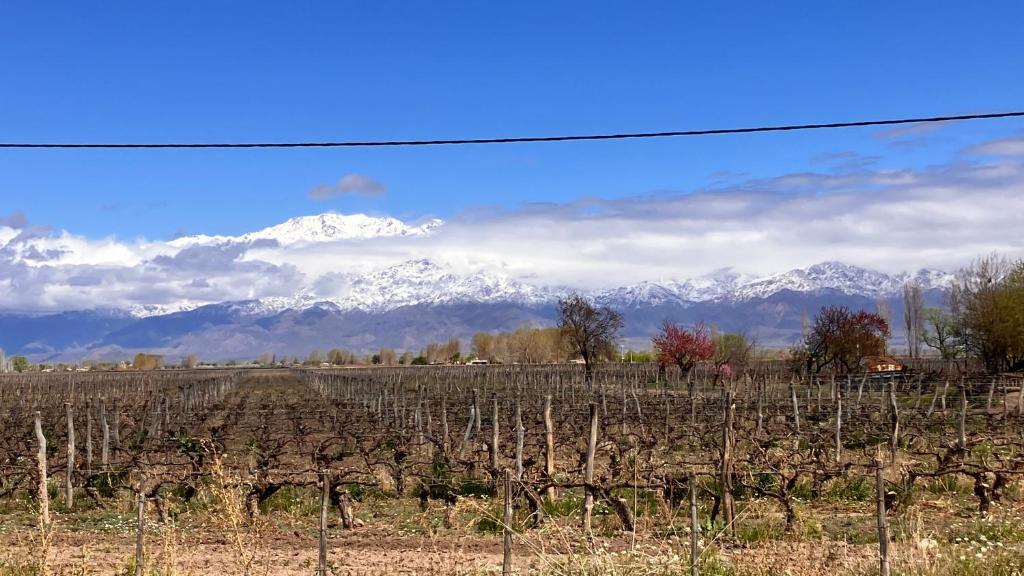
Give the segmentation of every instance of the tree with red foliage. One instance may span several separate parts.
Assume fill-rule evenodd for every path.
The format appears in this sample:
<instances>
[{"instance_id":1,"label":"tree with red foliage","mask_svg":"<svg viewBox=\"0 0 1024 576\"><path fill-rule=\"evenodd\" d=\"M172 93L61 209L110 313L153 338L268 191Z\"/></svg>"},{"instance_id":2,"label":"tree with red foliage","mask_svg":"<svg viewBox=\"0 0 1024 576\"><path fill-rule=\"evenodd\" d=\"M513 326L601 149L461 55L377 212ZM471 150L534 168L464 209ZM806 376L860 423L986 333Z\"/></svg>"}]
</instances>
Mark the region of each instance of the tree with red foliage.
<instances>
[{"instance_id":1,"label":"tree with red foliage","mask_svg":"<svg viewBox=\"0 0 1024 576\"><path fill-rule=\"evenodd\" d=\"M698 362L711 359L714 353L714 346L710 330L701 323L696 324L692 330L688 330L671 321L664 321L660 334L652 338L652 343L657 356L657 361L661 367L675 363L685 376Z\"/></svg>"},{"instance_id":2,"label":"tree with red foliage","mask_svg":"<svg viewBox=\"0 0 1024 576\"><path fill-rule=\"evenodd\" d=\"M818 373L827 368L843 373L855 372L866 357L885 354L889 331L888 322L878 314L863 311L853 312L843 306L828 306L822 308L816 316L813 326L805 338L802 347L794 350L794 359L798 365L809 373Z\"/></svg>"}]
</instances>

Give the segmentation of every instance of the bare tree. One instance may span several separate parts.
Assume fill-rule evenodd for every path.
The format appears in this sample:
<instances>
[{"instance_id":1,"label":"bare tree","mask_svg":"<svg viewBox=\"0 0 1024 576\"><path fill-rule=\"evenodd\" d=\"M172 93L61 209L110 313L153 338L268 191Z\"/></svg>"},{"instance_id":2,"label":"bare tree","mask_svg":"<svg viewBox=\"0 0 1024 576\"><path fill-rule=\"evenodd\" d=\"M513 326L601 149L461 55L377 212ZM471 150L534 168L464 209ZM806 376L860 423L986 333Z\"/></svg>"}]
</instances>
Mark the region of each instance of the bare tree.
<instances>
[{"instance_id":1,"label":"bare tree","mask_svg":"<svg viewBox=\"0 0 1024 576\"><path fill-rule=\"evenodd\" d=\"M582 295L573 293L558 301L560 331L573 351L580 355L585 365L586 380L592 382L593 364L603 357L609 357L615 354L617 336L623 325L623 320L621 314L607 306L598 306Z\"/></svg>"},{"instance_id":2,"label":"bare tree","mask_svg":"<svg viewBox=\"0 0 1024 576\"><path fill-rule=\"evenodd\" d=\"M958 357L962 351L963 347L962 328L953 315L939 308L927 308L925 312L925 317L931 325L931 330L926 330L922 335L925 344L938 352L943 360L952 360Z\"/></svg>"},{"instance_id":3,"label":"bare tree","mask_svg":"<svg viewBox=\"0 0 1024 576\"><path fill-rule=\"evenodd\" d=\"M920 285L915 281L910 281L903 285L904 311L904 325L908 356L912 358L919 358L921 354L921 347L925 330L925 326L923 293Z\"/></svg>"}]
</instances>

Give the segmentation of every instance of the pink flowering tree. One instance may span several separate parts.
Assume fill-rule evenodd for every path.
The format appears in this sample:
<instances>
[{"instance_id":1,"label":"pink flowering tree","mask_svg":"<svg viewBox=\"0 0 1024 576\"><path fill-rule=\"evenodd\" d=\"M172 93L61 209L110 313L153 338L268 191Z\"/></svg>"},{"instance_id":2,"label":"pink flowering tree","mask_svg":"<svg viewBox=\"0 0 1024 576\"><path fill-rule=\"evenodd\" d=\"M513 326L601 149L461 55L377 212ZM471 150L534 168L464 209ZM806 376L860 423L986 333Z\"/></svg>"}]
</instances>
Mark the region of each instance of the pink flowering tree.
<instances>
[{"instance_id":1,"label":"pink flowering tree","mask_svg":"<svg viewBox=\"0 0 1024 576\"><path fill-rule=\"evenodd\" d=\"M712 358L714 354L714 346L712 337L709 329L701 323L694 326L692 330L688 330L671 321L665 321L659 334L651 339L657 356L657 362L663 367L672 364L678 366L684 375L688 374L698 362L706 361Z\"/></svg>"}]
</instances>

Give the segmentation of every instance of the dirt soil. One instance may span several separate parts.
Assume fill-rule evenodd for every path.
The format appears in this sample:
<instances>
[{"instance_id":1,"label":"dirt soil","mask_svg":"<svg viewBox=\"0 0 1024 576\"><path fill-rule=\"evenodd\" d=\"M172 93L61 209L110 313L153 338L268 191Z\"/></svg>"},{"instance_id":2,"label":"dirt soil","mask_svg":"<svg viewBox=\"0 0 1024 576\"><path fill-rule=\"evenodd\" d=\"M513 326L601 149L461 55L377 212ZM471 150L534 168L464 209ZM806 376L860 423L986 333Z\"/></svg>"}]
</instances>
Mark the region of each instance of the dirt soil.
<instances>
[{"instance_id":1,"label":"dirt soil","mask_svg":"<svg viewBox=\"0 0 1024 576\"><path fill-rule=\"evenodd\" d=\"M500 541L494 538L435 538L420 536L399 537L377 534L371 531L356 531L330 537L329 542L329 573L348 576L378 574L454 574L485 572L495 568L500 569L502 555ZM246 573L243 557L228 536L214 532L175 534L171 539L159 534L151 534L147 540L147 563L152 573L164 574L165 567L174 566L173 575L241 575ZM49 554L51 571L58 574L118 574L132 565L135 545L133 534L67 532L54 535ZM256 552L249 574L307 575L316 574L318 552L316 539L296 533L280 533L266 539L267 549ZM27 564L37 557L39 546L22 534L8 533L0 535L0 560L12 565Z\"/></svg>"}]
</instances>

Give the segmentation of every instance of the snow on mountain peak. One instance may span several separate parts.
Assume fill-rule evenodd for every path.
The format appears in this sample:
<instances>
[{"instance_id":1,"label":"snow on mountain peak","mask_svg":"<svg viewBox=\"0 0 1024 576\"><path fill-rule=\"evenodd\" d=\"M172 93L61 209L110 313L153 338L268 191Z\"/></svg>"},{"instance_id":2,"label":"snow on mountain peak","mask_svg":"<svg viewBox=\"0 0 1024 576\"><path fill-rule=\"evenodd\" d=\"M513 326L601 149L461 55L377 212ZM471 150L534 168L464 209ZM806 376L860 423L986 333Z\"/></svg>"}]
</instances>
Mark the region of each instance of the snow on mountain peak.
<instances>
[{"instance_id":1,"label":"snow on mountain peak","mask_svg":"<svg viewBox=\"0 0 1024 576\"><path fill-rule=\"evenodd\" d=\"M742 300L766 297L784 290L799 292L808 292L829 289L848 294L856 294L871 297L885 297L897 295L905 283L914 279L923 289L948 288L953 276L944 272L928 270L921 270L914 274L905 273L889 274L852 265L831 261L796 269L747 282L737 287L733 295L733 299Z\"/></svg>"},{"instance_id":2,"label":"snow on mountain peak","mask_svg":"<svg viewBox=\"0 0 1024 576\"><path fill-rule=\"evenodd\" d=\"M460 275L452 272L427 259L409 260L368 274L349 277L344 294L330 299L343 309L374 310L388 310L404 306L419 304L442 304L466 302L504 302L541 303L550 299L546 291L501 275L483 272Z\"/></svg>"},{"instance_id":3,"label":"snow on mountain peak","mask_svg":"<svg viewBox=\"0 0 1024 576\"><path fill-rule=\"evenodd\" d=\"M126 311L133 317L138 318L145 318L153 316L160 316L180 312L184 312L191 311L201 305L188 302L180 302L180 303L169 305L147 304L133 304L129 306Z\"/></svg>"},{"instance_id":4,"label":"snow on mountain peak","mask_svg":"<svg viewBox=\"0 0 1024 576\"><path fill-rule=\"evenodd\" d=\"M171 246L182 248L193 245L203 245L229 243L250 243L261 240L276 241L281 245L363 239L398 236L425 236L444 224L441 219L431 219L422 224L414 226L392 217L375 217L364 214L345 214L325 213L317 215L293 217L280 224L238 236L215 236L199 235L182 237L168 242Z\"/></svg>"},{"instance_id":5,"label":"snow on mountain peak","mask_svg":"<svg viewBox=\"0 0 1024 576\"><path fill-rule=\"evenodd\" d=\"M341 311L383 312L406 306L472 303L512 303L526 305L548 305L564 294L566 289L531 285L501 274L483 271L458 273L425 258L406 261L365 274L343 274L337 287L329 294L318 294L307 289L294 296L281 296L229 303L232 311L246 315L267 316L290 310L305 310L319 306ZM642 281L632 285L588 293L600 303L614 307L635 308L654 306L690 306L696 302L738 302L767 297L782 291L809 292L828 290L874 298L899 296L905 282L915 281L924 289L948 289L953 277L950 273L931 270L920 270L914 273L889 274L837 262L825 262L765 277L751 278L727 268L685 281ZM194 305L173 306L135 306L130 312L137 317L153 316L191 309Z\"/></svg>"}]
</instances>

